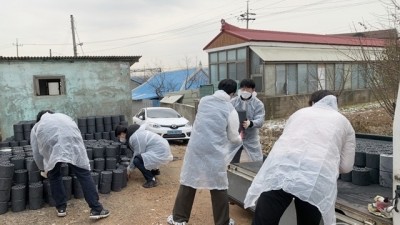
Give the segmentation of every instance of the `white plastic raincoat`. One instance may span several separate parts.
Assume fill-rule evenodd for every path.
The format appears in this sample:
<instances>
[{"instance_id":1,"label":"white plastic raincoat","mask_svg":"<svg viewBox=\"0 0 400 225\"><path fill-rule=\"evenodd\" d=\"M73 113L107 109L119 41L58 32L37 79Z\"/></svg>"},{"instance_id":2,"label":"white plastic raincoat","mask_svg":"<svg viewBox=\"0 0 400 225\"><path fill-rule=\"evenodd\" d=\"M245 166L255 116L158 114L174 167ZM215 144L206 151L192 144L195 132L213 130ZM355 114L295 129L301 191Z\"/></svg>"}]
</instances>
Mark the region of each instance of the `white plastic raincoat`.
<instances>
[{"instance_id":1,"label":"white plastic raincoat","mask_svg":"<svg viewBox=\"0 0 400 225\"><path fill-rule=\"evenodd\" d=\"M259 128L261 128L264 122L265 118L265 110L264 105L256 96L256 92L253 92L252 97L248 100L242 100L239 95L231 100L232 105L234 106L236 110L246 110L246 115L248 120L253 122L253 126L245 129L245 134L243 142L244 149L249 156L252 161L262 161L263 159L262 151L261 146L259 135Z\"/></svg>"},{"instance_id":2,"label":"white plastic raincoat","mask_svg":"<svg viewBox=\"0 0 400 225\"><path fill-rule=\"evenodd\" d=\"M152 132L142 129L142 125L138 130L135 131L129 139L129 143L130 147L134 152L134 156L132 158L130 165L130 170L135 168L133 161L134 157L140 154L142 156L145 168L148 170L158 169L162 164L166 164L171 161L172 161L173 157L171 153L170 146L167 140L156 134Z\"/></svg>"},{"instance_id":3,"label":"white plastic raincoat","mask_svg":"<svg viewBox=\"0 0 400 225\"><path fill-rule=\"evenodd\" d=\"M228 188L227 171L227 166L241 145L241 139L238 132L239 124L238 114L230 102L230 96L222 90L218 90L213 95L204 97L200 100L196 117L194 123L190 140L187 147L181 171L180 182L182 185L189 186L196 189L224 190Z\"/></svg>"},{"instance_id":4,"label":"white plastic raincoat","mask_svg":"<svg viewBox=\"0 0 400 225\"><path fill-rule=\"evenodd\" d=\"M60 113L49 114L51 113L44 113L39 122L35 124L31 131L30 140L35 161L41 171L42 170L49 171L53 169L56 163L61 162L70 163L78 167L85 169L90 170L90 166L86 151L80 131L75 122L67 115Z\"/></svg>"},{"instance_id":5,"label":"white plastic raincoat","mask_svg":"<svg viewBox=\"0 0 400 225\"><path fill-rule=\"evenodd\" d=\"M254 206L261 193L271 190L277 190L281 189L296 196L300 199L309 203L317 207L321 213L325 225L329 225L336 224L335 219L335 204L337 192L337 180L339 173L346 173L351 171L354 163L355 147L355 133L349 121L341 114L337 110L337 99L332 95L328 95L316 103L311 107L304 108L297 111L288 119L283 133L277 141L260 170L254 179L248 191L244 202L245 208Z\"/></svg>"}]
</instances>

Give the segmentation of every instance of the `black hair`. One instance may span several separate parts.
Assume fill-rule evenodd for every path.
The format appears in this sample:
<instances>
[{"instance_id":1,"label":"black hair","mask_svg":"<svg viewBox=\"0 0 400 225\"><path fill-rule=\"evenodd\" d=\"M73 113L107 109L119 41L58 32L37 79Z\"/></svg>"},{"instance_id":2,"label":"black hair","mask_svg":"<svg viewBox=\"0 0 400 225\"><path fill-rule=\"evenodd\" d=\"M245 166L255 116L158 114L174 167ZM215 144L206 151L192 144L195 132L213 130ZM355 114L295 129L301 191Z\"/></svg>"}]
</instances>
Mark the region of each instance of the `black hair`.
<instances>
[{"instance_id":1,"label":"black hair","mask_svg":"<svg viewBox=\"0 0 400 225\"><path fill-rule=\"evenodd\" d=\"M240 88L250 88L255 89L255 82L251 79L245 78L247 79L243 79L240 83Z\"/></svg>"},{"instance_id":2,"label":"black hair","mask_svg":"<svg viewBox=\"0 0 400 225\"><path fill-rule=\"evenodd\" d=\"M118 137L121 133L125 133L126 135L127 131L127 127L122 125L117 125L115 129L115 137Z\"/></svg>"},{"instance_id":3,"label":"black hair","mask_svg":"<svg viewBox=\"0 0 400 225\"><path fill-rule=\"evenodd\" d=\"M46 113L54 114L54 111L50 110L44 110L40 111L37 115L36 120L36 122L39 122L43 114L44 115Z\"/></svg>"},{"instance_id":4,"label":"black hair","mask_svg":"<svg viewBox=\"0 0 400 225\"><path fill-rule=\"evenodd\" d=\"M223 79L225 80L221 80L218 85L218 90L222 90L226 92L229 95L236 92L237 88L237 82L231 79Z\"/></svg>"},{"instance_id":5,"label":"black hair","mask_svg":"<svg viewBox=\"0 0 400 225\"><path fill-rule=\"evenodd\" d=\"M328 90L318 90L320 91L316 91L312 93L308 102L309 106L311 106L326 96L330 95L334 95L334 96L336 95L332 92Z\"/></svg>"},{"instance_id":6,"label":"black hair","mask_svg":"<svg viewBox=\"0 0 400 225\"><path fill-rule=\"evenodd\" d=\"M126 137L126 140L129 141L130 137L141 127L138 124L134 124L127 127Z\"/></svg>"}]
</instances>

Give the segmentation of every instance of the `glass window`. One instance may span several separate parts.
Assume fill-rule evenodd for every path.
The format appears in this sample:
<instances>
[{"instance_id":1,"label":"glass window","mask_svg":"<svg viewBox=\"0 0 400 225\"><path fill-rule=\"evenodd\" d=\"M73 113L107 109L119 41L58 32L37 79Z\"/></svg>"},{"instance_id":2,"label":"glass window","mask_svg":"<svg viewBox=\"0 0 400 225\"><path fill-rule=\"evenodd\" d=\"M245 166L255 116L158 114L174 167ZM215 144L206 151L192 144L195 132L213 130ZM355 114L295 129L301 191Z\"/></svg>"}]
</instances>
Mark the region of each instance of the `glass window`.
<instances>
[{"instance_id":1,"label":"glass window","mask_svg":"<svg viewBox=\"0 0 400 225\"><path fill-rule=\"evenodd\" d=\"M318 71L317 64L308 64L308 82L309 80L308 87L308 93L311 93L318 90Z\"/></svg>"},{"instance_id":2,"label":"glass window","mask_svg":"<svg viewBox=\"0 0 400 225\"><path fill-rule=\"evenodd\" d=\"M236 63L228 63L228 76L230 79L237 80L236 67Z\"/></svg>"},{"instance_id":3,"label":"glass window","mask_svg":"<svg viewBox=\"0 0 400 225\"><path fill-rule=\"evenodd\" d=\"M226 62L226 51L222 51L218 53L218 61L219 63L224 62Z\"/></svg>"},{"instance_id":4,"label":"glass window","mask_svg":"<svg viewBox=\"0 0 400 225\"><path fill-rule=\"evenodd\" d=\"M237 80L241 81L242 80L246 78L246 66L244 62L240 63L235 64L237 65Z\"/></svg>"},{"instance_id":5,"label":"glass window","mask_svg":"<svg viewBox=\"0 0 400 225\"><path fill-rule=\"evenodd\" d=\"M353 90L358 89L358 85L359 73L358 65L354 64L351 67L351 87Z\"/></svg>"},{"instance_id":6,"label":"glass window","mask_svg":"<svg viewBox=\"0 0 400 225\"><path fill-rule=\"evenodd\" d=\"M343 89L343 85L344 69L344 64L335 64L335 89L333 90L339 90Z\"/></svg>"},{"instance_id":7,"label":"glass window","mask_svg":"<svg viewBox=\"0 0 400 225\"><path fill-rule=\"evenodd\" d=\"M366 70L363 65L358 65L359 76L358 83L358 87L362 89L367 87L367 75Z\"/></svg>"},{"instance_id":8,"label":"glass window","mask_svg":"<svg viewBox=\"0 0 400 225\"><path fill-rule=\"evenodd\" d=\"M287 87L287 93L290 94L297 94L297 68L296 64L288 64L287 67Z\"/></svg>"},{"instance_id":9,"label":"glass window","mask_svg":"<svg viewBox=\"0 0 400 225\"><path fill-rule=\"evenodd\" d=\"M251 69L251 74L260 74L261 59L260 58L255 52L251 51L251 66L250 71Z\"/></svg>"},{"instance_id":10,"label":"glass window","mask_svg":"<svg viewBox=\"0 0 400 225\"><path fill-rule=\"evenodd\" d=\"M237 60L246 60L246 49L244 48L240 48L242 49L238 49L237 52Z\"/></svg>"},{"instance_id":11,"label":"glass window","mask_svg":"<svg viewBox=\"0 0 400 225\"><path fill-rule=\"evenodd\" d=\"M276 67L276 94L285 94L287 93L286 80L286 71L285 64L277 64Z\"/></svg>"},{"instance_id":12,"label":"glass window","mask_svg":"<svg viewBox=\"0 0 400 225\"><path fill-rule=\"evenodd\" d=\"M270 64L265 66L265 86L265 94L268 95L275 95L275 80L276 76L275 73L275 65L270 65Z\"/></svg>"},{"instance_id":13,"label":"glass window","mask_svg":"<svg viewBox=\"0 0 400 225\"><path fill-rule=\"evenodd\" d=\"M222 80L227 78L227 65L225 64L220 64L218 65L219 67L219 80Z\"/></svg>"},{"instance_id":14,"label":"glass window","mask_svg":"<svg viewBox=\"0 0 400 225\"><path fill-rule=\"evenodd\" d=\"M298 64L298 93L301 94L306 94L308 89L308 78L307 73L308 75L307 68L307 64Z\"/></svg>"},{"instance_id":15,"label":"glass window","mask_svg":"<svg viewBox=\"0 0 400 225\"><path fill-rule=\"evenodd\" d=\"M218 61L218 56L216 52L211 53L209 55L210 63L217 63Z\"/></svg>"},{"instance_id":16,"label":"glass window","mask_svg":"<svg viewBox=\"0 0 400 225\"><path fill-rule=\"evenodd\" d=\"M348 63L347 63L345 64L344 65L344 72L343 81L344 89L348 90L353 88L351 87L352 75L352 65Z\"/></svg>"},{"instance_id":17,"label":"glass window","mask_svg":"<svg viewBox=\"0 0 400 225\"><path fill-rule=\"evenodd\" d=\"M324 90L326 86L325 73L325 64L318 64L318 90Z\"/></svg>"},{"instance_id":18,"label":"glass window","mask_svg":"<svg viewBox=\"0 0 400 225\"><path fill-rule=\"evenodd\" d=\"M334 74L335 69L334 64L327 64L325 65L326 69L326 75L325 73L326 81L326 89L329 90L334 90L334 78L335 72Z\"/></svg>"},{"instance_id":19,"label":"glass window","mask_svg":"<svg viewBox=\"0 0 400 225\"><path fill-rule=\"evenodd\" d=\"M211 84L218 84L218 69L217 65L210 65L210 72Z\"/></svg>"},{"instance_id":20,"label":"glass window","mask_svg":"<svg viewBox=\"0 0 400 225\"><path fill-rule=\"evenodd\" d=\"M228 53L228 61L235 61L236 59L236 50L229 50Z\"/></svg>"}]
</instances>

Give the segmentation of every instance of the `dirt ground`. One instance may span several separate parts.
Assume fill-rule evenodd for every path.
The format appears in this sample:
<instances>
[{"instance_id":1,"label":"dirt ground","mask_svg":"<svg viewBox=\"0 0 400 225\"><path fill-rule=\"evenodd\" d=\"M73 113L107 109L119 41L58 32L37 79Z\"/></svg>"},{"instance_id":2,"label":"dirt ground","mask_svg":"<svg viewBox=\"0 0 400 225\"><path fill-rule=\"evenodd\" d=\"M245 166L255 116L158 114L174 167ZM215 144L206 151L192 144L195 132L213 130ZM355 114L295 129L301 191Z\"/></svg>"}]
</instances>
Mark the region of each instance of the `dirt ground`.
<instances>
[{"instance_id":1,"label":"dirt ground","mask_svg":"<svg viewBox=\"0 0 400 225\"><path fill-rule=\"evenodd\" d=\"M33 224L38 225L44 224L48 225L75 224L118 225L118 224L143 225L166 225L166 219L171 213L179 184L180 171L186 146L179 143L171 143L172 154L174 155L174 161L165 166L160 168L161 174L158 178L159 185L155 188L147 189L143 188L144 179L140 171L135 170L132 177L128 182L127 187L118 192L111 192L111 194L100 194L100 200L103 204L111 213L109 217L95 222L89 219L89 209L86 203L83 199L73 199L68 201L67 216L63 218L57 218L55 208L47 206L38 210L26 210L22 212L14 213L10 210L6 214L0 215L0 225L9 225L20 224L29 225ZM214 224L212 215L211 200L209 191L205 190L199 190L196 194L190 221L190 225L209 225ZM230 216L235 219L237 225L250 224L252 215L236 205L230 205Z\"/></svg>"},{"instance_id":2,"label":"dirt ground","mask_svg":"<svg viewBox=\"0 0 400 225\"><path fill-rule=\"evenodd\" d=\"M23 224L27 225L34 224L49 224L53 225L64 224L105 224L116 225L121 224L144 225L166 225L166 217L171 214L176 194L178 190L180 170L186 146L179 143L175 143L171 142L171 147L174 157L174 161L161 168L161 174L158 178L159 185L155 188L150 189L146 189L142 187L144 179L139 171L135 170L133 177L128 181L128 186L120 192L112 192L106 195L100 193L100 199L104 206L111 211L111 217L94 222L89 219L89 209L83 199L73 199L68 202L68 215L64 218L57 218L55 208L47 206L39 210L26 210L22 212L14 213L10 211L0 216L0 225ZM384 135L392 135L392 119L376 104L367 104L343 109L343 113L352 123L356 131L362 133L370 133ZM203 190L199 190L196 196L189 225L212 225L213 221L210 196L209 191ZM261 133L261 140L265 153L268 147L272 146L273 142L283 129L284 119L274 121L267 121L263 127ZM230 216L235 219L237 225L246 225L251 224L252 214L235 205L230 205Z\"/></svg>"}]
</instances>

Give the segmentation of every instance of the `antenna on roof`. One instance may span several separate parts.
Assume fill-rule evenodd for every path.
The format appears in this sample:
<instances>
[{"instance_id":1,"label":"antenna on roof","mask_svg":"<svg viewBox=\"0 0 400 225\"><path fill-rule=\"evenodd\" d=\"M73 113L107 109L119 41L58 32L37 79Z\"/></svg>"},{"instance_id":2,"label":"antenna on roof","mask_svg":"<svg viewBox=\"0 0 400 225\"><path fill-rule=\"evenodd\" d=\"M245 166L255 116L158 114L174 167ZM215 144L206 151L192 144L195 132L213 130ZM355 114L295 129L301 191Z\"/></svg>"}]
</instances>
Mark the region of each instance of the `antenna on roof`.
<instances>
[{"instance_id":1,"label":"antenna on roof","mask_svg":"<svg viewBox=\"0 0 400 225\"><path fill-rule=\"evenodd\" d=\"M254 13L250 13L249 10L249 0L245 1L247 2L247 7L246 12L243 13L239 15L238 20L246 20L246 29L248 29L249 20L255 20L255 18L250 18L249 16L257 15Z\"/></svg>"}]
</instances>

